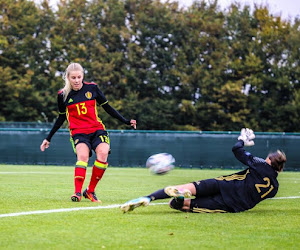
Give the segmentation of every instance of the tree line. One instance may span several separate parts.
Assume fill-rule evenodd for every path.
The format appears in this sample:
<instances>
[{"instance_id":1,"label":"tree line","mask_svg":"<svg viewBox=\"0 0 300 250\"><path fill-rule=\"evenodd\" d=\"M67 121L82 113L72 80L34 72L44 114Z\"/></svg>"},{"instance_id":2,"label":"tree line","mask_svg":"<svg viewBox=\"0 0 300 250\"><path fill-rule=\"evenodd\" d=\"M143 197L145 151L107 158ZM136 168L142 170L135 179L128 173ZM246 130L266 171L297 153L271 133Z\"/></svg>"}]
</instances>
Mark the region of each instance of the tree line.
<instances>
[{"instance_id":1,"label":"tree line","mask_svg":"<svg viewBox=\"0 0 300 250\"><path fill-rule=\"evenodd\" d=\"M298 132L300 123L300 48L300 19L284 20L279 16L272 15L266 6L255 6L254 10L236 3L225 10L221 9L217 1L196 0L190 8L180 8L177 2L162 3L158 0L60 0L56 9L51 8L47 0L38 4L30 0L0 0L0 73L1 77L0 90L0 121L30 121L53 122L58 115L57 102L57 92L64 84L62 77L65 69L70 62L80 62L85 70L85 80L96 82L114 108L127 118L137 119L139 130L184 130L231 131L238 130L242 127L250 127L257 131L275 131ZM99 115L108 129L125 129L128 127L109 117L100 107Z\"/></svg>"}]
</instances>

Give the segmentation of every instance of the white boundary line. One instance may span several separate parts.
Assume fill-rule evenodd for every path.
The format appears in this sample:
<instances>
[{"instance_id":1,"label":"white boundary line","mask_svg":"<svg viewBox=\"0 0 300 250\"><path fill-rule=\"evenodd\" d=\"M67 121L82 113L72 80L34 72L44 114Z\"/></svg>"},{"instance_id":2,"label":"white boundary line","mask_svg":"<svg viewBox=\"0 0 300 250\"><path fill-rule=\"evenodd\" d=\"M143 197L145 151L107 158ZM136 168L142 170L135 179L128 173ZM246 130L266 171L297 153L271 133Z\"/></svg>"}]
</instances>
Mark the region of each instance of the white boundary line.
<instances>
[{"instance_id":1,"label":"white boundary line","mask_svg":"<svg viewBox=\"0 0 300 250\"><path fill-rule=\"evenodd\" d=\"M117 208L121 206L123 204L113 204L115 205L102 206L92 207L88 207L70 208L55 209L49 210L41 210L24 212L12 213L4 214L0 214L0 218L9 217L13 217L26 215L41 214L57 213L62 212L68 212L84 210L89 210L106 209ZM169 203L155 203L153 204L149 204L152 205L165 205Z\"/></svg>"},{"instance_id":2,"label":"white boundary line","mask_svg":"<svg viewBox=\"0 0 300 250\"><path fill-rule=\"evenodd\" d=\"M55 213L64 212L68 212L84 210L89 210L106 209L117 208L121 206L121 204L113 204L115 205L101 206L93 207L89 207L69 208L56 209L48 210L42 210L23 212L16 213L0 214L0 218L9 217L13 217L26 215L43 214ZM279 197L271 198L272 200L275 199L299 199L300 197L300 196L292 196L288 197ZM165 205L169 203L152 203L154 204L149 204L152 205Z\"/></svg>"},{"instance_id":3,"label":"white boundary line","mask_svg":"<svg viewBox=\"0 0 300 250\"><path fill-rule=\"evenodd\" d=\"M300 197L300 196L291 196L289 197L280 197L270 198L273 199L299 199Z\"/></svg>"}]
</instances>

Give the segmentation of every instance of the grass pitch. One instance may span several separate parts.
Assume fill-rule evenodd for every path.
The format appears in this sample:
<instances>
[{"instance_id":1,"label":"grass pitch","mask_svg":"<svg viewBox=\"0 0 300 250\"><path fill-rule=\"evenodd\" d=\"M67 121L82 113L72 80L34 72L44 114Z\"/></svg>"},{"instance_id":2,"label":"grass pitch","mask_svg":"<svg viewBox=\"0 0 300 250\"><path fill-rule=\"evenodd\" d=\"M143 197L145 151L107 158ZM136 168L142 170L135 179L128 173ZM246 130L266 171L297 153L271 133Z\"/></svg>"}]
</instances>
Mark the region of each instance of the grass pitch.
<instances>
[{"instance_id":1,"label":"grass pitch","mask_svg":"<svg viewBox=\"0 0 300 250\"><path fill-rule=\"evenodd\" d=\"M81 202L77 203L71 202L70 197L73 193L74 167L0 165L0 249L99 249L103 248L112 249L300 249L300 172L284 172L279 175L280 188L276 198L264 201L251 210L235 214L194 214L178 212L169 208L167 204L168 200L161 200L153 202L151 206L138 208L131 213L123 214L118 206L130 199L149 194L156 190L169 185L181 184L196 180L215 177L232 173L236 170L219 170L175 169L166 175L160 176L151 175L147 169L137 168L109 168L96 189L96 193L103 203L102 205L95 204L83 198ZM90 178L91 168L88 168L85 188Z\"/></svg>"}]
</instances>

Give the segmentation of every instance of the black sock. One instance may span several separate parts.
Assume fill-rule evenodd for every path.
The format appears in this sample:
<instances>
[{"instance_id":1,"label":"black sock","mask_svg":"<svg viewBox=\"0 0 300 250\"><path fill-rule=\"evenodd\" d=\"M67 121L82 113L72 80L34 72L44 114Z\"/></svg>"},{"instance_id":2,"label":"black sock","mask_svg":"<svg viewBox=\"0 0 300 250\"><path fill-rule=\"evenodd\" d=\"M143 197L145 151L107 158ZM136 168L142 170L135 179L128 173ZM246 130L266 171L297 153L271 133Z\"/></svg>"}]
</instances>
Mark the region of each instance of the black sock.
<instances>
[{"instance_id":1,"label":"black sock","mask_svg":"<svg viewBox=\"0 0 300 250\"><path fill-rule=\"evenodd\" d=\"M152 200L151 201L159 199L163 199L170 198L170 196L165 193L164 190L165 189L162 189L158 190L151 194L146 197L148 197Z\"/></svg>"}]
</instances>

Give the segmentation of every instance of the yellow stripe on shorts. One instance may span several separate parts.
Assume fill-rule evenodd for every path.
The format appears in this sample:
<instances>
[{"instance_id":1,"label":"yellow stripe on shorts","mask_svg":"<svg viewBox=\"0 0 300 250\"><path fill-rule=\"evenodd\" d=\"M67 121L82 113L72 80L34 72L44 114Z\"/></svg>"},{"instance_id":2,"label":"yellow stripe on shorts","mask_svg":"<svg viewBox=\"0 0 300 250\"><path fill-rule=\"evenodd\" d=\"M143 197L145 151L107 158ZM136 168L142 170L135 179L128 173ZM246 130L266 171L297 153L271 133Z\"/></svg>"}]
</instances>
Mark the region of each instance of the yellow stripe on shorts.
<instances>
[{"instance_id":1,"label":"yellow stripe on shorts","mask_svg":"<svg viewBox=\"0 0 300 250\"><path fill-rule=\"evenodd\" d=\"M196 213L227 213L227 211L223 210L217 210L219 209L215 210L212 210L204 208L193 208L193 212Z\"/></svg>"}]
</instances>

